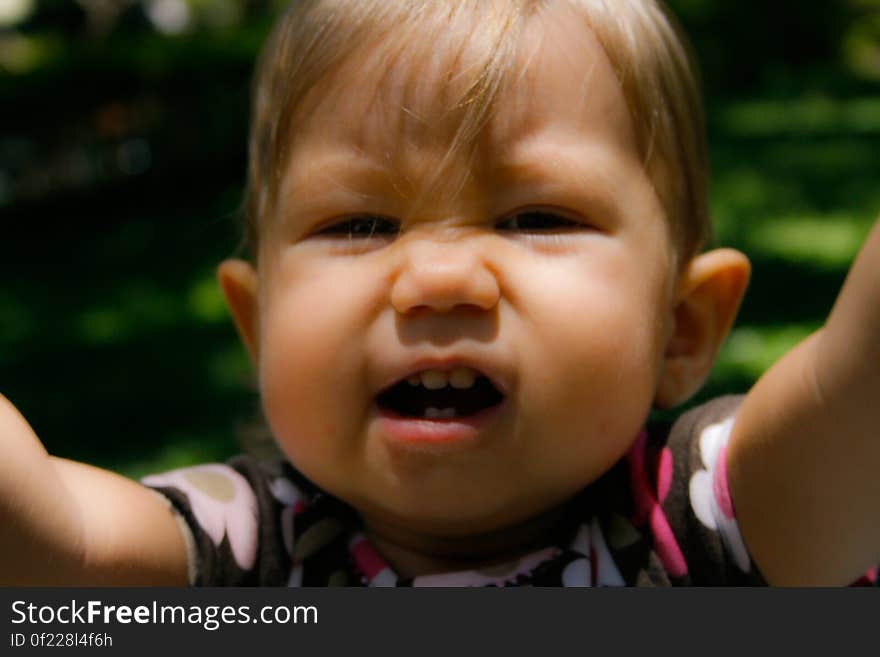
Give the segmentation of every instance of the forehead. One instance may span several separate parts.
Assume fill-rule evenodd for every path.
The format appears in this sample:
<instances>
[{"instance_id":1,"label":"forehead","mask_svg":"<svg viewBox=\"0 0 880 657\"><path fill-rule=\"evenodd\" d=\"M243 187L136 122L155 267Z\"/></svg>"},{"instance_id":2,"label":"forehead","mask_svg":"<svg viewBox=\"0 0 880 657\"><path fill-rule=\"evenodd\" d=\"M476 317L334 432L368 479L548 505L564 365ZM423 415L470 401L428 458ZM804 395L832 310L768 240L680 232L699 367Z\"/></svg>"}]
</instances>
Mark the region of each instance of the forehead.
<instances>
[{"instance_id":1,"label":"forehead","mask_svg":"<svg viewBox=\"0 0 880 657\"><path fill-rule=\"evenodd\" d=\"M350 56L334 74L311 90L301 107L286 177L295 179L297 168L308 165L317 152L368 159L374 164L416 179L425 173L418 169L437 165L461 133L462 125L474 111L474 90L486 83L488 69L506 63L498 91L470 145L478 150L480 162L515 161L537 144L564 149L575 136L584 143L623 159L639 159L637 142L622 87L606 54L580 15L566 3L560 2L525 17L518 33L502 37L476 14L460 12L449 21L427 21L395 37L389 32Z\"/></svg>"}]
</instances>

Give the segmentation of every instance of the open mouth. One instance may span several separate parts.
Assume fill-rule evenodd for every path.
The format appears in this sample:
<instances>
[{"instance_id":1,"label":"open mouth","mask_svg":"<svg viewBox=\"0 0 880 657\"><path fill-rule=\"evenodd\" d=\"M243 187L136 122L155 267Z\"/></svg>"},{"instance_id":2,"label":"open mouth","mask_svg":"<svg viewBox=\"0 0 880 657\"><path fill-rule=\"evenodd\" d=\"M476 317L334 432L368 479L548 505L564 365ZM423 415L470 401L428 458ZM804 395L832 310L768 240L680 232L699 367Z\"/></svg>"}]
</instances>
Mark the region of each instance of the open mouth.
<instances>
[{"instance_id":1,"label":"open mouth","mask_svg":"<svg viewBox=\"0 0 880 657\"><path fill-rule=\"evenodd\" d=\"M465 367L460 367L450 370L428 369L408 377L391 386L380 393L377 398L377 405L382 410L404 418L439 420L455 419L474 415L499 404L503 401L504 396L488 378L475 370Z\"/></svg>"}]
</instances>

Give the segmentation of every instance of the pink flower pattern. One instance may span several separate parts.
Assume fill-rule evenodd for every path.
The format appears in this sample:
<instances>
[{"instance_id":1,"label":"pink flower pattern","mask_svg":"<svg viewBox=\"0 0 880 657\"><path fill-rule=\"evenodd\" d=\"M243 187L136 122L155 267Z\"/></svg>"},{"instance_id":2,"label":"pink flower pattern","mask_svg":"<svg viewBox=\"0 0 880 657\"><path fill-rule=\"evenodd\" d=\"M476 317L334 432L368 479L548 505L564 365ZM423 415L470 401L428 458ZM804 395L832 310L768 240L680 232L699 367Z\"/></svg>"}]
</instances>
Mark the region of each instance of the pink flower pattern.
<instances>
[{"instance_id":1,"label":"pink flower pattern","mask_svg":"<svg viewBox=\"0 0 880 657\"><path fill-rule=\"evenodd\" d=\"M146 477L142 481L146 486L162 488L175 488L187 495L195 519L218 547L226 536L235 561L244 570L250 569L255 564L257 549L257 502L253 491L243 476L227 466L216 464L206 464Z\"/></svg>"},{"instance_id":2,"label":"pink flower pattern","mask_svg":"<svg viewBox=\"0 0 880 657\"><path fill-rule=\"evenodd\" d=\"M665 447L661 450L656 462L656 469L653 479L656 483L653 487L648 467L646 443L648 435L643 431L639 435L626 457L628 465L635 509L632 520L636 526L648 526L654 537L654 545L658 556L667 572L673 577L684 577L688 572L687 564L663 509L662 504L669 492L673 473L673 463L671 451Z\"/></svg>"}]
</instances>

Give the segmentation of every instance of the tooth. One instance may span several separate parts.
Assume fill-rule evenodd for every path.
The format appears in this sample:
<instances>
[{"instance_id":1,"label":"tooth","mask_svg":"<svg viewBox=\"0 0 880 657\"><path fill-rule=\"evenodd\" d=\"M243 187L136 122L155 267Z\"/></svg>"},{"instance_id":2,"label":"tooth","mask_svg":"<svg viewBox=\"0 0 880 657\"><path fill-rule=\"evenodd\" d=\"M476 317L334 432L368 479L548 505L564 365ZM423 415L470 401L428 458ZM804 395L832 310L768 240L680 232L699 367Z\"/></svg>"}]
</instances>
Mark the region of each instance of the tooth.
<instances>
[{"instance_id":1,"label":"tooth","mask_svg":"<svg viewBox=\"0 0 880 657\"><path fill-rule=\"evenodd\" d=\"M455 417L456 413L454 407L448 407L441 410L434 407L427 407L424 412L424 417L427 419L450 419Z\"/></svg>"},{"instance_id":2,"label":"tooth","mask_svg":"<svg viewBox=\"0 0 880 657\"><path fill-rule=\"evenodd\" d=\"M453 388L460 389L466 389L473 386L476 378L476 372L470 368L464 367L458 367L451 371L449 378L449 382Z\"/></svg>"},{"instance_id":3,"label":"tooth","mask_svg":"<svg viewBox=\"0 0 880 657\"><path fill-rule=\"evenodd\" d=\"M424 387L430 390L435 390L440 389L446 386L448 382L448 378L445 372L435 369L431 369L421 372L420 377L421 382Z\"/></svg>"},{"instance_id":4,"label":"tooth","mask_svg":"<svg viewBox=\"0 0 880 657\"><path fill-rule=\"evenodd\" d=\"M413 375L407 378L407 380L410 386L416 386L420 385L421 381L420 377L417 375Z\"/></svg>"}]
</instances>

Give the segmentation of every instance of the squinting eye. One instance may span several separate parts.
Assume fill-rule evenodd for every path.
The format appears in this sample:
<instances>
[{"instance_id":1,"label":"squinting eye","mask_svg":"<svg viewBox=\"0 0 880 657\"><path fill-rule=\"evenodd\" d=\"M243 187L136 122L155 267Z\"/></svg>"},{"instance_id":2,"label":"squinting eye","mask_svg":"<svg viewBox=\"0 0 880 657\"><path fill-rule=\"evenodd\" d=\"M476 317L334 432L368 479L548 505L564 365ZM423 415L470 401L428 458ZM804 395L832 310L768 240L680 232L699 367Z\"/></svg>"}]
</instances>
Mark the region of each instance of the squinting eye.
<instances>
[{"instance_id":1,"label":"squinting eye","mask_svg":"<svg viewBox=\"0 0 880 657\"><path fill-rule=\"evenodd\" d=\"M515 231L535 233L546 232L562 232L582 228L583 224L550 211L534 210L518 212L503 219L496 224L496 229L503 231Z\"/></svg>"},{"instance_id":2,"label":"squinting eye","mask_svg":"<svg viewBox=\"0 0 880 657\"><path fill-rule=\"evenodd\" d=\"M347 218L332 224L318 231L316 236L337 237L353 239L368 239L374 237L381 237L386 238L396 236L400 230L397 221L381 216L364 215Z\"/></svg>"}]
</instances>

